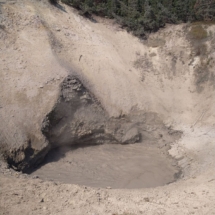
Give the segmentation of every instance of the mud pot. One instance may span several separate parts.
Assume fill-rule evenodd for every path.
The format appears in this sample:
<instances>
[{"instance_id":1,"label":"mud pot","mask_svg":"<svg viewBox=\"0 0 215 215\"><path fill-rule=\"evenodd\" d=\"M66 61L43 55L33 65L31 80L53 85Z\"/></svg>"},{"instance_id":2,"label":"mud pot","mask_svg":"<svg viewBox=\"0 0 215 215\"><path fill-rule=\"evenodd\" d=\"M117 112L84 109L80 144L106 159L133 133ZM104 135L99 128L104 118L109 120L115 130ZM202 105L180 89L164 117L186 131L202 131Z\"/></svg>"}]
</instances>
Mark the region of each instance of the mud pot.
<instances>
[{"instance_id":1,"label":"mud pot","mask_svg":"<svg viewBox=\"0 0 215 215\"><path fill-rule=\"evenodd\" d=\"M47 155L45 160L42 166L32 173L44 179L55 180L67 183L96 187L127 188L142 188L159 186L174 182L178 176L180 172L176 162L169 156L168 151L172 142L180 138L181 133L165 126L156 113L138 111L115 118L107 116L108 114L102 106L90 92L83 85L76 77L68 76L61 85L61 93L57 103L44 120L42 130L48 141L51 149Z\"/></svg>"},{"instance_id":2,"label":"mud pot","mask_svg":"<svg viewBox=\"0 0 215 215\"><path fill-rule=\"evenodd\" d=\"M66 147L53 150L49 153L45 160L45 164L33 172L32 175L38 176L42 179L47 180L51 180L74 184L84 185L94 187L102 187L135 189L140 188L152 187L164 185L172 182L176 180L179 171L174 160L161 153L158 149L145 146L141 143L136 144L122 145L108 144L78 148L70 148Z\"/></svg>"},{"instance_id":3,"label":"mud pot","mask_svg":"<svg viewBox=\"0 0 215 215\"><path fill-rule=\"evenodd\" d=\"M173 182L181 174L176 162L169 156L168 151L172 143L181 137L181 132L166 126L157 113L140 111L133 111L126 115L122 115L118 117L110 117L107 112L94 96L82 83L79 79L73 76L67 76L61 85L59 97L56 103L52 109L45 117L43 121L41 130L48 144L44 144L40 150L34 148L34 138L30 137L26 142L26 145L17 150L8 150L7 159L9 165L14 169L29 173L34 168L38 168L32 174L38 175L42 179L55 180L67 183L96 187L127 188L143 188L161 186Z\"/></svg>"}]
</instances>

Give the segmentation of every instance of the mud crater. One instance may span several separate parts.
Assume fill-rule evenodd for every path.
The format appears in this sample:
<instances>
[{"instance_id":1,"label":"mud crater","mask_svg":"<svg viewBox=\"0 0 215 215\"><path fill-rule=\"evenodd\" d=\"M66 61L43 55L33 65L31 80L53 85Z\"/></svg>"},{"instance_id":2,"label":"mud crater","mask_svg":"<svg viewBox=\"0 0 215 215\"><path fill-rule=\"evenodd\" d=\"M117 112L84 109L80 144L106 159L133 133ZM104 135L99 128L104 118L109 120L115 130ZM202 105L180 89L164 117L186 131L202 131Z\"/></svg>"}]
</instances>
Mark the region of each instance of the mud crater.
<instances>
[{"instance_id":1,"label":"mud crater","mask_svg":"<svg viewBox=\"0 0 215 215\"><path fill-rule=\"evenodd\" d=\"M168 153L169 145L181 137L181 132L173 130L171 127L166 127L159 117L157 113L149 112L137 111L117 117L110 117L107 112L92 93L84 87L80 80L73 76L69 76L61 83L59 97L54 107L47 115L43 121L41 130L47 141L47 145L39 151L34 149L29 139L25 148L31 151L30 155L25 153L26 150L23 147L23 153L16 153L8 154L8 160L14 168L35 175L35 174L44 179L53 180L96 187L131 188L153 187L167 184L175 181L180 174L180 169L177 165L177 163Z\"/></svg>"},{"instance_id":2,"label":"mud crater","mask_svg":"<svg viewBox=\"0 0 215 215\"><path fill-rule=\"evenodd\" d=\"M80 147L63 147L52 150L47 156L43 165L35 170L31 175L38 176L44 180L49 180L60 181L64 183L78 184L86 186L119 189L134 189L154 187L168 184L177 180L180 170L177 166L177 162L173 160L170 156L166 156L162 151L157 148L144 145L143 143L138 143L134 144L123 145L115 144L105 144L96 146Z\"/></svg>"},{"instance_id":3,"label":"mud crater","mask_svg":"<svg viewBox=\"0 0 215 215\"><path fill-rule=\"evenodd\" d=\"M129 188L137 188L161 186L175 181L179 175L180 170L175 160L169 156L168 151L171 143L180 137L181 133L165 126L156 113L147 113L140 111L121 116L116 118L110 117L92 93L88 91L78 79L72 76L68 76L63 82L61 86L60 96L53 110L48 114L43 123L42 132L46 137L52 149L48 154L45 159L42 166L34 170L31 174L36 175L44 179L60 181L66 183L70 183L96 187Z\"/></svg>"}]
</instances>

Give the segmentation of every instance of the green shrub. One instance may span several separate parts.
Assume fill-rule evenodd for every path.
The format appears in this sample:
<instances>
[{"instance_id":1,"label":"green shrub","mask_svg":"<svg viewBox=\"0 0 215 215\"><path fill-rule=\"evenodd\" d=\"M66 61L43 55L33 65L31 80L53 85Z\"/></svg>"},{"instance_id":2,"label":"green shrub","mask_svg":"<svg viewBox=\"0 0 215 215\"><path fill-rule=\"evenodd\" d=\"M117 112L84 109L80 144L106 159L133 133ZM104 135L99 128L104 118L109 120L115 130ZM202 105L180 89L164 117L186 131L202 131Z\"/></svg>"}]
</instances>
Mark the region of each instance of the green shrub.
<instances>
[{"instance_id":1,"label":"green shrub","mask_svg":"<svg viewBox=\"0 0 215 215\"><path fill-rule=\"evenodd\" d=\"M201 26L203 25L195 25L191 27L190 34L193 39L197 39L198 40L206 38L208 35L207 36L207 31Z\"/></svg>"},{"instance_id":2,"label":"green shrub","mask_svg":"<svg viewBox=\"0 0 215 215\"><path fill-rule=\"evenodd\" d=\"M92 14L94 14L111 18L115 18L122 27L128 30L133 32L136 36L144 37L146 32L156 31L160 28L164 27L166 23L178 23L190 21L202 21L207 20L215 21L215 0L189 0L185 1L179 0L60 0L64 3L74 7L80 10L80 14L84 15L89 17ZM195 31L199 31L194 29L192 34L196 35ZM200 37L204 37L206 33L202 33ZM56 2L56 0L50 0Z\"/></svg>"},{"instance_id":3,"label":"green shrub","mask_svg":"<svg viewBox=\"0 0 215 215\"><path fill-rule=\"evenodd\" d=\"M50 2L48 3L54 4L52 5L58 4L58 0L47 0Z\"/></svg>"}]
</instances>

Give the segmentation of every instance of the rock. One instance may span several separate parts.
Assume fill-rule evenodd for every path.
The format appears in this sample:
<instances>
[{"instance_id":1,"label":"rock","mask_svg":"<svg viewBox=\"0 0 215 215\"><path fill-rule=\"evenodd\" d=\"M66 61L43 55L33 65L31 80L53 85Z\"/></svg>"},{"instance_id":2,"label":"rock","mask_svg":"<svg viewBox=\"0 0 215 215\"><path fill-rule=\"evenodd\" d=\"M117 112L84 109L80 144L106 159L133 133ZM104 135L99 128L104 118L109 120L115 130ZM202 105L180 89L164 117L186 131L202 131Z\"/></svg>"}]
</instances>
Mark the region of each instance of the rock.
<instances>
[{"instance_id":1,"label":"rock","mask_svg":"<svg viewBox=\"0 0 215 215\"><path fill-rule=\"evenodd\" d=\"M141 136L137 128L131 128L131 129L126 132L126 133L122 138L122 143L125 144L131 143L135 143L139 141Z\"/></svg>"},{"instance_id":2,"label":"rock","mask_svg":"<svg viewBox=\"0 0 215 215\"><path fill-rule=\"evenodd\" d=\"M101 144L114 139L112 135L106 134L104 129L106 120L108 122L108 115L103 109L99 103L96 99L83 85L78 79L72 76L68 76L61 85L60 96L57 103L54 107L52 111L47 115L43 123L42 131L52 146L56 146L60 143L61 145L82 144L86 145L92 143L97 144Z\"/></svg>"}]
</instances>

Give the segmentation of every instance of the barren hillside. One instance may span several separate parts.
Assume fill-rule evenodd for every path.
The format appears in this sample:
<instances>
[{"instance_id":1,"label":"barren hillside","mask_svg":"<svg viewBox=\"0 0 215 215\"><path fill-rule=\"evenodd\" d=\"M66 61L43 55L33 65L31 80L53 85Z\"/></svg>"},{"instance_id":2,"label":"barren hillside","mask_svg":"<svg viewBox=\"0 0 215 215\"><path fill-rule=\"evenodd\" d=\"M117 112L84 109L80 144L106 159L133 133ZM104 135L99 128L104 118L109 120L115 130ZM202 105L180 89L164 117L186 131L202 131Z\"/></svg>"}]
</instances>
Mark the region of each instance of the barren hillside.
<instances>
[{"instance_id":1,"label":"barren hillside","mask_svg":"<svg viewBox=\"0 0 215 215\"><path fill-rule=\"evenodd\" d=\"M214 161L215 151L215 25L211 23L200 23L169 25L155 33L150 34L148 39L142 41L120 28L114 21L95 17L95 23L78 15L77 11L68 6L54 7L44 0L36 1L0 1L0 121L1 158L7 160L10 167L21 170L41 162L51 148L63 145L93 142L97 144L109 142L120 143L134 143L140 141L147 144L155 141L164 154L169 149L169 152L177 161L183 176L177 181L171 184L154 188L134 190L120 190L86 187L36 179L7 168L5 163L1 162L0 175L0 214L120 214L215 214L215 165Z\"/></svg>"}]
</instances>

